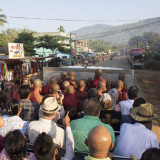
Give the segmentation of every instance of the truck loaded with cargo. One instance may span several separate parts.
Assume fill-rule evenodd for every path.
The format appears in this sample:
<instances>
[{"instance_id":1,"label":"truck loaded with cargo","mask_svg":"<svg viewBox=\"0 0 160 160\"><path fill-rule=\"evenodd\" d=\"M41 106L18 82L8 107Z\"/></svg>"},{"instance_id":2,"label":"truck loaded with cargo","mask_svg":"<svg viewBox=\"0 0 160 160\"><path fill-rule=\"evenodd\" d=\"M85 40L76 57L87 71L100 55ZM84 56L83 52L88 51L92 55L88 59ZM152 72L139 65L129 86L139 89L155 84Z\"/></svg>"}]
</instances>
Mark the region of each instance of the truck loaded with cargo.
<instances>
[{"instance_id":1,"label":"truck loaded with cargo","mask_svg":"<svg viewBox=\"0 0 160 160\"><path fill-rule=\"evenodd\" d=\"M130 53L128 53L128 58L129 62L131 65L133 69L138 68L143 68L144 66L144 50L143 49L139 49L138 48L130 50Z\"/></svg>"}]
</instances>

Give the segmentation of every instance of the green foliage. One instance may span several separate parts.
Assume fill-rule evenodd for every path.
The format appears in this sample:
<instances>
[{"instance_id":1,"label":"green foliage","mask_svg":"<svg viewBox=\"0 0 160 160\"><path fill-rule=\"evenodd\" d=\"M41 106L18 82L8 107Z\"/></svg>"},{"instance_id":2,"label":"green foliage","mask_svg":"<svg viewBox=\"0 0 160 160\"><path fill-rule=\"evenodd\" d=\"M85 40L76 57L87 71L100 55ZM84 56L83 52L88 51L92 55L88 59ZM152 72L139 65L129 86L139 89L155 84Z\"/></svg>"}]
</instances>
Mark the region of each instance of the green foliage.
<instances>
[{"instance_id":1,"label":"green foliage","mask_svg":"<svg viewBox=\"0 0 160 160\"><path fill-rule=\"evenodd\" d=\"M131 38L128 43L130 44L128 45L132 48L143 48L145 44L144 45L144 41L142 37L140 36L135 36Z\"/></svg>"},{"instance_id":2,"label":"green foliage","mask_svg":"<svg viewBox=\"0 0 160 160\"><path fill-rule=\"evenodd\" d=\"M63 26L61 24L59 28L56 29L60 32L65 32L65 30Z\"/></svg>"},{"instance_id":3,"label":"green foliage","mask_svg":"<svg viewBox=\"0 0 160 160\"><path fill-rule=\"evenodd\" d=\"M112 51L117 50L117 47L112 45L110 42L107 42L103 40L89 40L88 43L88 47L92 49L95 49L97 53L98 52L108 52L110 50L114 50Z\"/></svg>"},{"instance_id":4,"label":"green foliage","mask_svg":"<svg viewBox=\"0 0 160 160\"><path fill-rule=\"evenodd\" d=\"M7 23L6 19L7 19L6 15L2 14L0 14L0 25L3 26L4 26L5 23ZM0 9L0 12L2 12L2 9Z\"/></svg>"},{"instance_id":5,"label":"green foliage","mask_svg":"<svg viewBox=\"0 0 160 160\"><path fill-rule=\"evenodd\" d=\"M144 33L142 36L135 36L130 39L128 43L130 48L144 48L145 50L146 46L149 46L149 50L152 51L153 54L155 52L160 53L160 34L149 32Z\"/></svg>"},{"instance_id":6,"label":"green foliage","mask_svg":"<svg viewBox=\"0 0 160 160\"><path fill-rule=\"evenodd\" d=\"M145 68L149 69L160 70L160 34L157 33L147 32L145 33L141 36L136 36L130 39L129 44L130 48L144 48L145 50ZM149 46L149 48L148 48L145 46Z\"/></svg>"},{"instance_id":7,"label":"green foliage","mask_svg":"<svg viewBox=\"0 0 160 160\"><path fill-rule=\"evenodd\" d=\"M12 29L8 29L4 31L2 31L2 34L6 36L7 43L12 43L13 42L15 38L17 38L19 31L20 30Z\"/></svg>"},{"instance_id":8,"label":"green foliage","mask_svg":"<svg viewBox=\"0 0 160 160\"><path fill-rule=\"evenodd\" d=\"M30 56L34 54L35 52L34 47L35 47L34 43L35 39L33 36L33 33L32 32L30 33L24 31L20 33L19 32L18 37L13 41L16 43L23 43L25 54L25 55Z\"/></svg>"},{"instance_id":9,"label":"green foliage","mask_svg":"<svg viewBox=\"0 0 160 160\"><path fill-rule=\"evenodd\" d=\"M145 64L145 68L148 69L159 70L160 72L160 61L153 59L149 59L147 63Z\"/></svg>"},{"instance_id":10,"label":"green foliage","mask_svg":"<svg viewBox=\"0 0 160 160\"><path fill-rule=\"evenodd\" d=\"M8 45L7 41L7 37L5 35L1 34L0 35L0 47L7 47L7 43Z\"/></svg>"},{"instance_id":11,"label":"green foliage","mask_svg":"<svg viewBox=\"0 0 160 160\"><path fill-rule=\"evenodd\" d=\"M67 53L69 53L70 50L64 47L69 45L63 44L58 43L58 41L63 40L60 38L56 39L52 36L48 35L44 35L44 36L37 37L36 40L37 41L36 48L42 48L40 47L53 50L57 48L60 52ZM64 38L62 39L64 40Z\"/></svg>"}]
</instances>

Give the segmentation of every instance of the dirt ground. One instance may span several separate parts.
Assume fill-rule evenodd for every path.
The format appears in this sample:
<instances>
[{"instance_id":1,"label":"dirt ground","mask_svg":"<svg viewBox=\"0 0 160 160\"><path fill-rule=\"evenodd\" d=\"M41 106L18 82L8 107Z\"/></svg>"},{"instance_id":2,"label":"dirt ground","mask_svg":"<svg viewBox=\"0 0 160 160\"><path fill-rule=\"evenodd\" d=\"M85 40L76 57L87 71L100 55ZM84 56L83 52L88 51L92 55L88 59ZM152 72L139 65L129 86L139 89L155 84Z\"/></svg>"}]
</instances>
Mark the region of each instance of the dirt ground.
<instances>
[{"instance_id":1,"label":"dirt ground","mask_svg":"<svg viewBox=\"0 0 160 160\"><path fill-rule=\"evenodd\" d=\"M160 72L156 71L148 70L135 70L135 77L138 83L138 84L142 90L144 97L147 101L149 103L153 104L155 108L155 113L159 115L160 116L160 84ZM155 120L151 123L153 123L152 131L157 135L159 143L160 145L160 118L156 120Z\"/></svg>"}]
</instances>

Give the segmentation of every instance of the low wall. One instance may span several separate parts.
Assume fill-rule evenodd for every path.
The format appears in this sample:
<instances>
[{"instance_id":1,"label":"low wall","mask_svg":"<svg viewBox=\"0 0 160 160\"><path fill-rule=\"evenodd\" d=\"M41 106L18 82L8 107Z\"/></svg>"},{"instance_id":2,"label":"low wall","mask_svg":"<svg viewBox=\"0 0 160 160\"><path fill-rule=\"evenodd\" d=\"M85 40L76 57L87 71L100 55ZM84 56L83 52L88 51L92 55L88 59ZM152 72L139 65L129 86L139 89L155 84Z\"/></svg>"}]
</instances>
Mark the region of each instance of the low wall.
<instances>
[{"instance_id":1,"label":"low wall","mask_svg":"<svg viewBox=\"0 0 160 160\"><path fill-rule=\"evenodd\" d=\"M66 71L64 72L74 71L76 75L76 80L84 79L85 80L89 78L93 78L95 73L95 70L97 69L77 68L67 68L51 67L43 67L43 83L46 84L49 78L52 77L59 78L61 72ZM129 87L133 85L134 74L134 70L114 70L106 69L102 69L103 71L103 78L107 78L109 80L116 80L118 79L118 75L121 73L125 74L126 78L126 83L127 81L128 87Z\"/></svg>"}]
</instances>

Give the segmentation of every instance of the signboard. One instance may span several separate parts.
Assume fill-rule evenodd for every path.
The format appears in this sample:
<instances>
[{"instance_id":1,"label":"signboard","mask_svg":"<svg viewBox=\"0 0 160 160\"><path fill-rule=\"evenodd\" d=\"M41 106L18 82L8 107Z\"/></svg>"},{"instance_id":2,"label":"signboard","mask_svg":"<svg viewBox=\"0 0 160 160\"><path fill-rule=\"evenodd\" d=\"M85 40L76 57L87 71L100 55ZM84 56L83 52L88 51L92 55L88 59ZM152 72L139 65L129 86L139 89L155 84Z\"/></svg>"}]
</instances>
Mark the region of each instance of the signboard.
<instances>
[{"instance_id":1,"label":"signboard","mask_svg":"<svg viewBox=\"0 0 160 160\"><path fill-rule=\"evenodd\" d=\"M10 58L24 58L24 53L23 44L19 43L8 43L9 57Z\"/></svg>"}]
</instances>

